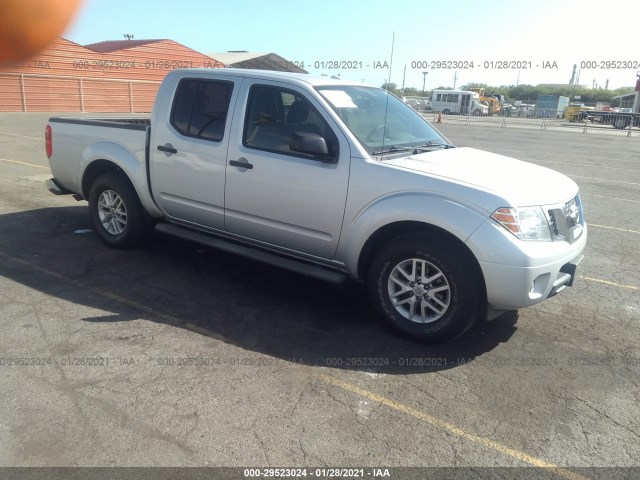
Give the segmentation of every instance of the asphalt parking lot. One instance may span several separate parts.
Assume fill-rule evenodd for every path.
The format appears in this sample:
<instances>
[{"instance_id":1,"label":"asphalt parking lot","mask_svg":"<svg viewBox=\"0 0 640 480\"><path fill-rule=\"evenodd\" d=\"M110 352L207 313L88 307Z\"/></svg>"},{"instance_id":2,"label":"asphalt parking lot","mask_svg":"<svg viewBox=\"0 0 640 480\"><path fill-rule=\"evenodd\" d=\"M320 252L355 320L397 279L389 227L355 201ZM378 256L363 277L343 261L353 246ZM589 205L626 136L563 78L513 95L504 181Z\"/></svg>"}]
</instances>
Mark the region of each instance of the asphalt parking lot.
<instances>
[{"instance_id":1,"label":"asphalt parking lot","mask_svg":"<svg viewBox=\"0 0 640 480\"><path fill-rule=\"evenodd\" d=\"M376 318L357 284L340 288L171 238L158 237L150 246L128 252L106 248L91 229L86 203L49 194L42 184L49 174L42 137L47 114L0 114L0 466L219 466L548 467L554 478L595 478L599 472L581 467L640 467L640 138L634 137L443 123L437 127L458 146L472 146L536 163L565 173L580 185L589 231L588 245L575 286L541 304L475 327L462 338L445 345L427 346L398 337Z\"/></svg>"}]
</instances>

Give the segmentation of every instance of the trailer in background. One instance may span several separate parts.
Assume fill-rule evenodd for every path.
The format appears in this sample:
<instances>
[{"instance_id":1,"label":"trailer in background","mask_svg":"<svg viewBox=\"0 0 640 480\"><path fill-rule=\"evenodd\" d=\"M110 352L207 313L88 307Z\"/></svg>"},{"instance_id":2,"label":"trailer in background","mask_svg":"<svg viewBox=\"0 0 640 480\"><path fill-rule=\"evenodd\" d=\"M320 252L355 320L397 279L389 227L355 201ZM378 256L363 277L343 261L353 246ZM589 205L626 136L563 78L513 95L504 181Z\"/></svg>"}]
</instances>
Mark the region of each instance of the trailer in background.
<instances>
[{"instance_id":1,"label":"trailer in background","mask_svg":"<svg viewBox=\"0 0 640 480\"><path fill-rule=\"evenodd\" d=\"M617 129L622 129L640 126L640 75L636 85L635 93L614 97L614 100L619 100L620 107L613 107L612 110L601 110L590 112L588 120L592 123L598 123L604 125L610 125Z\"/></svg>"}]
</instances>

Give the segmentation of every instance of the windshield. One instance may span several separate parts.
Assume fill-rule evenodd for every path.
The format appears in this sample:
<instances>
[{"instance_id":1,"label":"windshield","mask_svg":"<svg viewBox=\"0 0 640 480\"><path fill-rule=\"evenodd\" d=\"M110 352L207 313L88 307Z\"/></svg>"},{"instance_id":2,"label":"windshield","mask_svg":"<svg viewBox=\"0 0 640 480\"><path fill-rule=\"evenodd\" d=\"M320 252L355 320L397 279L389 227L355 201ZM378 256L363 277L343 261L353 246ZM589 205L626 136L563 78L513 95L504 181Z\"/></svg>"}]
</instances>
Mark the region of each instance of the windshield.
<instances>
[{"instance_id":1,"label":"windshield","mask_svg":"<svg viewBox=\"0 0 640 480\"><path fill-rule=\"evenodd\" d=\"M360 86L324 86L317 89L353 134L370 154L382 151L396 151L413 147L432 145L450 144L421 117L417 112L393 95L384 90L379 88Z\"/></svg>"}]
</instances>

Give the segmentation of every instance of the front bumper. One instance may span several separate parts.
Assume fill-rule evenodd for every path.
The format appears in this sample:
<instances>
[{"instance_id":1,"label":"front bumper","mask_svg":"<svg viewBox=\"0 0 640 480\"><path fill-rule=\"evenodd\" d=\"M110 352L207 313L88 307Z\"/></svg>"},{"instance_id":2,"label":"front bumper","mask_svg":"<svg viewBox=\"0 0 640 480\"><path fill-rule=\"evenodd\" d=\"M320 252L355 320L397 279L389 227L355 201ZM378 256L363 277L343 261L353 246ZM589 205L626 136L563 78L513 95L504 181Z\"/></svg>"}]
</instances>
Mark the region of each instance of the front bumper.
<instances>
[{"instance_id":1,"label":"front bumper","mask_svg":"<svg viewBox=\"0 0 640 480\"><path fill-rule=\"evenodd\" d=\"M567 287L572 285L576 275L577 266L584 256L580 254L566 262L562 261L534 267L517 267L499 264L479 262L483 272L487 289L487 300L490 307L495 310L515 310L536 304L559 293Z\"/></svg>"},{"instance_id":2,"label":"front bumper","mask_svg":"<svg viewBox=\"0 0 640 480\"><path fill-rule=\"evenodd\" d=\"M577 269L578 265L585 256L581 255L580 256L561 267L558 276L552 285L552 289L547 296L548 299L566 288L572 286L577 273Z\"/></svg>"},{"instance_id":3,"label":"front bumper","mask_svg":"<svg viewBox=\"0 0 640 480\"><path fill-rule=\"evenodd\" d=\"M477 230L467 243L478 259L485 281L488 306L492 311L515 310L536 304L561 292L567 287L572 286L577 274L577 268L583 257L582 252L586 244L587 236L586 226L579 238L572 244L563 241L553 242L528 242L517 239L500 226L488 222Z\"/></svg>"}]
</instances>

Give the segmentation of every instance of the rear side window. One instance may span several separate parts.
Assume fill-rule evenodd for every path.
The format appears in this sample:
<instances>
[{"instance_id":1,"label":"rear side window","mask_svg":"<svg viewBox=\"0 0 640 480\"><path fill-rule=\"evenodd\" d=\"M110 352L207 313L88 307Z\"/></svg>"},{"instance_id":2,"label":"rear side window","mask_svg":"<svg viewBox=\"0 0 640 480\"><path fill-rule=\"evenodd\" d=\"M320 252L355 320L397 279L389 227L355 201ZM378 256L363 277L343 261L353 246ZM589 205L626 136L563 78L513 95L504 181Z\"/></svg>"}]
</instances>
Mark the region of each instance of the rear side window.
<instances>
[{"instance_id":1,"label":"rear side window","mask_svg":"<svg viewBox=\"0 0 640 480\"><path fill-rule=\"evenodd\" d=\"M179 84L176 93L170 121L172 126L183 135L215 141L221 141L224 136L229 104L234 85L230 82L193 79L182 79Z\"/></svg>"}]
</instances>

